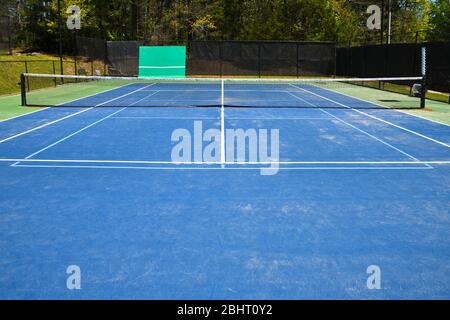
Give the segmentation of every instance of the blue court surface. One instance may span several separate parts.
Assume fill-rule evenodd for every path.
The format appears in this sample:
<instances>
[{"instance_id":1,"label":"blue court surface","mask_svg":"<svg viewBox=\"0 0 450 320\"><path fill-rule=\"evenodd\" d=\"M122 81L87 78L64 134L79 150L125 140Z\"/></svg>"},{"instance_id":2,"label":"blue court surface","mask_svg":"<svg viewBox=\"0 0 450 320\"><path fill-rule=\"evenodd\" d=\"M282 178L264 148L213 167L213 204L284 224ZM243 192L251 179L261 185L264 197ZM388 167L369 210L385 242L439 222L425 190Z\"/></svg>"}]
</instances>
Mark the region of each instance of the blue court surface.
<instances>
[{"instance_id":1,"label":"blue court surface","mask_svg":"<svg viewBox=\"0 0 450 320\"><path fill-rule=\"evenodd\" d=\"M226 103L250 104L256 108L221 107L221 90L179 87L149 88L131 85L78 100L74 103L85 107L63 106L41 110L0 123L0 298L7 299L110 299L449 299L450 292L450 127L394 110L371 109L370 102L356 101L348 96L318 88L249 87L229 93ZM201 120L202 130L213 129L225 135L229 129L279 129L279 170L274 174L265 174L266 162L234 163L228 159L210 162L195 160L181 164L173 163L171 153L176 143L170 139L176 129L192 131ZM81 268L81 290L68 290L66 269L73 264ZM381 269L381 289L367 288L368 267L374 265ZM212 108L173 108L183 102L187 105L220 105ZM296 104L299 99L311 108L276 108ZM271 100L274 108L257 108ZM192 158L200 155L192 149ZM355 104L368 107L354 109ZM220 148L227 148L221 139ZM134 107L148 104L150 108Z\"/></svg>"}]
</instances>

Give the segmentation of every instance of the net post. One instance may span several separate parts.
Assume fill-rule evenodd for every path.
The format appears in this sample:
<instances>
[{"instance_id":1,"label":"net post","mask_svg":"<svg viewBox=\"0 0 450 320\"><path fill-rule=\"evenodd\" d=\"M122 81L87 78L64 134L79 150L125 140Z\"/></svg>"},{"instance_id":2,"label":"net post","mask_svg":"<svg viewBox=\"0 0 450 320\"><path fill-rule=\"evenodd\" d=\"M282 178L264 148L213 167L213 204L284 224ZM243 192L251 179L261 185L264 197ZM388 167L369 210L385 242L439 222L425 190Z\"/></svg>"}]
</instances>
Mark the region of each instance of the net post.
<instances>
[{"instance_id":1,"label":"net post","mask_svg":"<svg viewBox=\"0 0 450 320\"><path fill-rule=\"evenodd\" d=\"M22 106L26 106L27 105L26 96L26 81L25 76L23 73L20 75L20 79L21 95L21 104Z\"/></svg>"},{"instance_id":2,"label":"net post","mask_svg":"<svg viewBox=\"0 0 450 320\"><path fill-rule=\"evenodd\" d=\"M422 86L421 91L420 106L421 108L425 108L426 100L427 82L426 65L426 48L424 45L421 49L421 66Z\"/></svg>"}]
</instances>

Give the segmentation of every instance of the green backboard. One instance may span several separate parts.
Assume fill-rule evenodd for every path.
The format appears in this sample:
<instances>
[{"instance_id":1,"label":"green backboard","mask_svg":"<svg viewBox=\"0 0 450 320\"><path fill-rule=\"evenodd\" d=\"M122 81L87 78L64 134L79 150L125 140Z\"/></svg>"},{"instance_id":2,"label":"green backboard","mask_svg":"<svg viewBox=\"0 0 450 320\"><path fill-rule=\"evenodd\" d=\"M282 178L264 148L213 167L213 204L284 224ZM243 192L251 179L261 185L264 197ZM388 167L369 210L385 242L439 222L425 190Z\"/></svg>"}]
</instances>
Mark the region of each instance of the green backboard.
<instances>
[{"instance_id":1,"label":"green backboard","mask_svg":"<svg viewBox=\"0 0 450 320\"><path fill-rule=\"evenodd\" d=\"M186 46L141 46L139 49L139 78L184 78L186 75Z\"/></svg>"}]
</instances>

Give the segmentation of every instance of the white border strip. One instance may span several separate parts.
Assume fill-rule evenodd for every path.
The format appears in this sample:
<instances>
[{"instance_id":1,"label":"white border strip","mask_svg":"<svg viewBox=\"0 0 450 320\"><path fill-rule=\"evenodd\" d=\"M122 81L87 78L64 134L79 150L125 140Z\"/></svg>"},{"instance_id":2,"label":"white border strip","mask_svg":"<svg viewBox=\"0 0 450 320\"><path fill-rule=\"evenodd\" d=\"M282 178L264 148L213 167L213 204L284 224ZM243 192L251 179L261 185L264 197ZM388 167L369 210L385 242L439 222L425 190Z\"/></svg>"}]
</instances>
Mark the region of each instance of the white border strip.
<instances>
[{"instance_id":1,"label":"white border strip","mask_svg":"<svg viewBox=\"0 0 450 320\"><path fill-rule=\"evenodd\" d=\"M241 161L229 162L225 162L226 165L271 165L275 164L282 165L381 165L379 164L388 165L399 165L439 164L450 164L450 158L449 160L413 161L281 161L249 162ZM38 159L4 158L0 158L0 162L26 162L49 163L75 163L120 164L142 164L173 165L222 165L222 161L210 162L200 162L188 161L184 162L162 161L127 160L104 160L70 159Z\"/></svg>"},{"instance_id":2,"label":"white border strip","mask_svg":"<svg viewBox=\"0 0 450 320\"><path fill-rule=\"evenodd\" d=\"M216 167L212 168L208 167L142 167L110 166L79 166L45 165L17 165L14 167L39 168L60 168L83 169L123 169L146 170L215 170L264 170L266 167L243 167L239 168L231 167ZM276 170L282 170L286 171L293 170L315 170L319 171L324 170L370 170L430 170L434 169L430 167L327 167L294 167L290 168L279 168Z\"/></svg>"}]
</instances>

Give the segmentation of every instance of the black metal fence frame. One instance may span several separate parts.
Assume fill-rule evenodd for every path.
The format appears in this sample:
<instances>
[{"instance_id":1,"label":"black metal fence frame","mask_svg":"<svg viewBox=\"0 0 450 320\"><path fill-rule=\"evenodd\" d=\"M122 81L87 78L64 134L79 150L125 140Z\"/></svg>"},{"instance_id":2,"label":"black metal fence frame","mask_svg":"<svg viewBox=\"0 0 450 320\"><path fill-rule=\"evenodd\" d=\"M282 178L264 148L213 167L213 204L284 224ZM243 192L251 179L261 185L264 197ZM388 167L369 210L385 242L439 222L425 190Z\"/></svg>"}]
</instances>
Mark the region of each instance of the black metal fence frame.
<instances>
[{"instance_id":1,"label":"black metal fence frame","mask_svg":"<svg viewBox=\"0 0 450 320\"><path fill-rule=\"evenodd\" d=\"M33 73L32 67L31 66L32 64L41 63L46 63L51 64L52 73L50 74L59 74L61 73L57 73L57 64L59 67L59 60L53 60L45 59L43 60L0 60L0 65L3 64L11 63L18 64L23 64L24 69L25 73ZM72 61L68 60L63 60L63 65L66 64L74 64L74 71L75 71L73 75L77 75L77 64L76 60ZM26 83L27 91L30 91L30 88L29 83ZM55 85L57 85L57 81L55 78ZM26 80L29 81L29 79Z\"/></svg>"}]
</instances>

